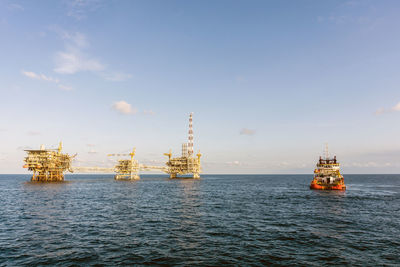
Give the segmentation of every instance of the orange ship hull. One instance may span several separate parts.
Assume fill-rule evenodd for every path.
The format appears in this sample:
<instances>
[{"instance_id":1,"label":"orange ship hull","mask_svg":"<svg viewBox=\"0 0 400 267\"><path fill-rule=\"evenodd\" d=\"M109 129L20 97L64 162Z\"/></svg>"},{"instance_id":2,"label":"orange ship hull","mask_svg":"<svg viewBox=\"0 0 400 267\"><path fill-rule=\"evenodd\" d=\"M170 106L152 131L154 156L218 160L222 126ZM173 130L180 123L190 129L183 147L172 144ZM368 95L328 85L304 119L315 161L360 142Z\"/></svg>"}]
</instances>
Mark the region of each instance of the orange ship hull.
<instances>
[{"instance_id":1,"label":"orange ship hull","mask_svg":"<svg viewBox=\"0 0 400 267\"><path fill-rule=\"evenodd\" d=\"M344 184L338 184L334 185L326 184L317 184L315 180L314 180L311 182L310 189L323 190L346 190L346 185Z\"/></svg>"}]
</instances>

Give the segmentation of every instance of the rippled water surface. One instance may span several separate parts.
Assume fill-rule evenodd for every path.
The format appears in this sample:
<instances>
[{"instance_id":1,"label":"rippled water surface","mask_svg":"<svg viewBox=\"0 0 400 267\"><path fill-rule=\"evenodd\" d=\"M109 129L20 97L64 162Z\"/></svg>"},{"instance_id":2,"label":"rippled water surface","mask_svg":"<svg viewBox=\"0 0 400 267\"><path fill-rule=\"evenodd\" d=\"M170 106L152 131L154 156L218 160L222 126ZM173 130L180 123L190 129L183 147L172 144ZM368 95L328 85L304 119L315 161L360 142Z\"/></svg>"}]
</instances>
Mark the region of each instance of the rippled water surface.
<instances>
[{"instance_id":1,"label":"rippled water surface","mask_svg":"<svg viewBox=\"0 0 400 267\"><path fill-rule=\"evenodd\" d=\"M308 190L312 175L205 175L199 180L170 180L160 175L143 175L140 181L114 181L111 175L66 175L67 182L47 184L26 182L30 177L26 175L0 175L0 265L115 265L138 264L167 265L296 265L319 266L323 265L400 266L400 175L346 175L345 180L348 190L344 192Z\"/></svg>"}]
</instances>

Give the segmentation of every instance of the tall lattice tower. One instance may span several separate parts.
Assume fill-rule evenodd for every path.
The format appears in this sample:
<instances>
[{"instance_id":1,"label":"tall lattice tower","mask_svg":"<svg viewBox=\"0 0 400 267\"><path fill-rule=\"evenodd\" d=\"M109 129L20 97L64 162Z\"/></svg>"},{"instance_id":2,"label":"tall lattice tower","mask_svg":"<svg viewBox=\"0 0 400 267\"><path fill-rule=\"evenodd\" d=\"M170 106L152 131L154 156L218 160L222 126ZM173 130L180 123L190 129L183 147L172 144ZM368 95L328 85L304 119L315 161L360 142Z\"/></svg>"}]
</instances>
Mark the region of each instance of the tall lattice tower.
<instances>
[{"instance_id":1,"label":"tall lattice tower","mask_svg":"<svg viewBox=\"0 0 400 267\"><path fill-rule=\"evenodd\" d=\"M192 121L193 113L190 113L189 121L189 125L188 140L188 157L190 157L194 154L193 145L193 126Z\"/></svg>"}]
</instances>

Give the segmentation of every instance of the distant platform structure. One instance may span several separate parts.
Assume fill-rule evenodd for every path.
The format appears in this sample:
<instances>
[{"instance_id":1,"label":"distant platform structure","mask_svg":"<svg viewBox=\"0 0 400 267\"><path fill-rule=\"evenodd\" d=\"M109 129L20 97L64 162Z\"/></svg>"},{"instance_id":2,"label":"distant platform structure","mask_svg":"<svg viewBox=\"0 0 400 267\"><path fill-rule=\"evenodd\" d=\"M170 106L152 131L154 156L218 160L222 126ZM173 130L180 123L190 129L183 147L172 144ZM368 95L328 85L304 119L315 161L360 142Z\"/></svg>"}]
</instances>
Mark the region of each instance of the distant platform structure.
<instances>
[{"instance_id":1,"label":"distant platform structure","mask_svg":"<svg viewBox=\"0 0 400 267\"><path fill-rule=\"evenodd\" d=\"M29 171L33 171L31 181L50 182L56 182L64 180L64 174L66 171L73 172L71 165L71 161L76 156L69 156L71 155L61 153L62 147L62 142L60 142L58 149L45 149L43 144L39 150L24 150L28 153L24 160L25 162L24 168L28 168Z\"/></svg>"},{"instance_id":2,"label":"distant platform structure","mask_svg":"<svg viewBox=\"0 0 400 267\"><path fill-rule=\"evenodd\" d=\"M114 178L116 179L114 180L139 180L140 178L139 173L139 169L140 169L138 161L134 159L136 148L134 148L132 152L128 154L108 154L108 156L129 156L132 158L130 159L120 159L117 164L114 168L115 174Z\"/></svg>"}]
</instances>

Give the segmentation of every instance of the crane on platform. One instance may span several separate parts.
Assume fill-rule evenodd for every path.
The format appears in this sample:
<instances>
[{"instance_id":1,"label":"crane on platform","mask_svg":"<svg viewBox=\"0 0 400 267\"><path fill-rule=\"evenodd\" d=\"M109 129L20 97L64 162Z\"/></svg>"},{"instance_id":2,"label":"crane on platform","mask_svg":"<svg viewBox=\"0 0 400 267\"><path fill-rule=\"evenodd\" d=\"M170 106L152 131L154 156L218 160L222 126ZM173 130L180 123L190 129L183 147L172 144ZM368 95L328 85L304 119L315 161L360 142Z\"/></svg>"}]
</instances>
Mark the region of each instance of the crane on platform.
<instances>
[{"instance_id":1,"label":"crane on platform","mask_svg":"<svg viewBox=\"0 0 400 267\"><path fill-rule=\"evenodd\" d=\"M172 149L170 149L168 153L164 153L165 156L168 156L169 160L171 159L172 155Z\"/></svg>"},{"instance_id":2,"label":"crane on platform","mask_svg":"<svg viewBox=\"0 0 400 267\"><path fill-rule=\"evenodd\" d=\"M119 157L124 156L129 156L131 157L131 161L133 161L133 159L136 153L136 147L134 147L131 153L123 154L109 154L106 156L115 156Z\"/></svg>"}]
</instances>

